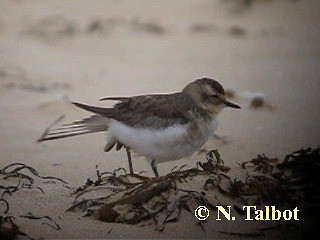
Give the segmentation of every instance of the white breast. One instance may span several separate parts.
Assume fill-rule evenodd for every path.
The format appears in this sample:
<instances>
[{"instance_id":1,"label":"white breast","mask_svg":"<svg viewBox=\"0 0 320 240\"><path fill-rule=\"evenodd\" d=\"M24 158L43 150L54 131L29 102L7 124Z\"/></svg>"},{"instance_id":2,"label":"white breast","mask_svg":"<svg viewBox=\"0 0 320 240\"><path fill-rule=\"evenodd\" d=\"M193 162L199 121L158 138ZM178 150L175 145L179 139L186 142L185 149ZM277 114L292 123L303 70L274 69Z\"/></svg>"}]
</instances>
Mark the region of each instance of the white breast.
<instances>
[{"instance_id":1,"label":"white breast","mask_svg":"<svg viewBox=\"0 0 320 240\"><path fill-rule=\"evenodd\" d=\"M207 140L210 135L212 135L216 124L211 123L209 124L200 124L196 127L189 124L180 125L176 125L163 129L158 130L143 128L134 128L115 120L110 120L109 127L106 137L107 142L112 139L116 139L128 146L135 152L146 157L150 160L155 159L159 162L163 162L171 160L175 160L190 155L201 148Z\"/></svg>"}]
</instances>

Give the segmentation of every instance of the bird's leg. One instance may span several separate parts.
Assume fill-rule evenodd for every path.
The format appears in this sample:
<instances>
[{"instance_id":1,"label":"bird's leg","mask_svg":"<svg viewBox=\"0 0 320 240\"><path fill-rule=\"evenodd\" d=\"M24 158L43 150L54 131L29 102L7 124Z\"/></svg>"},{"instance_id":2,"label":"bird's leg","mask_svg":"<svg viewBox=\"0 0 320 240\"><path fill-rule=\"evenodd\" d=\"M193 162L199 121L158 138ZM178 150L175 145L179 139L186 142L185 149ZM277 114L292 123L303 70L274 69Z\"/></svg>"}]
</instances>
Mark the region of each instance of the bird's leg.
<instances>
[{"instance_id":1,"label":"bird's leg","mask_svg":"<svg viewBox=\"0 0 320 240\"><path fill-rule=\"evenodd\" d=\"M151 166L154 173L157 178L159 177L158 171L157 168L157 163L155 159L153 159L151 163Z\"/></svg>"},{"instance_id":2,"label":"bird's leg","mask_svg":"<svg viewBox=\"0 0 320 240\"><path fill-rule=\"evenodd\" d=\"M131 155L130 148L125 146L126 151L128 159L129 166L130 174L133 174L133 169Z\"/></svg>"}]
</instances>

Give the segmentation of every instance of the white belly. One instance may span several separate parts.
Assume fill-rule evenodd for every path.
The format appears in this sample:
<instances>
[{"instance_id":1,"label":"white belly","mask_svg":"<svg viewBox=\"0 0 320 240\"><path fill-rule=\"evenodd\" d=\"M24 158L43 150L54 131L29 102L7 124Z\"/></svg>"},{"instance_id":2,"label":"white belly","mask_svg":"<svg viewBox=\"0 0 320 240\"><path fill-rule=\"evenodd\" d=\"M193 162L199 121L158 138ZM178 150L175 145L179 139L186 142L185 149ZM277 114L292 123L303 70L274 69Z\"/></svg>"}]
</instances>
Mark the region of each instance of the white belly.
<instances>
[{"instance_id":1,"label":"white belly","mask_svg":"<svg viewBox=\"0 0 320 240\"><path fill-rule=\"evenodd\" d=\"M195 127L187 124L183 125L178 125L159 130L155 130L143 128L134 128L112 119L109 124L109 128L107 132L106 139L108 142L112 139L116 139L132 149L132 150L140 155L144 156L150 160L156 159L158 163L182 158L190 155L201 148L212 134L216 127L215 121L210 124L199 124Z\"/></svg>"}]
</instances>

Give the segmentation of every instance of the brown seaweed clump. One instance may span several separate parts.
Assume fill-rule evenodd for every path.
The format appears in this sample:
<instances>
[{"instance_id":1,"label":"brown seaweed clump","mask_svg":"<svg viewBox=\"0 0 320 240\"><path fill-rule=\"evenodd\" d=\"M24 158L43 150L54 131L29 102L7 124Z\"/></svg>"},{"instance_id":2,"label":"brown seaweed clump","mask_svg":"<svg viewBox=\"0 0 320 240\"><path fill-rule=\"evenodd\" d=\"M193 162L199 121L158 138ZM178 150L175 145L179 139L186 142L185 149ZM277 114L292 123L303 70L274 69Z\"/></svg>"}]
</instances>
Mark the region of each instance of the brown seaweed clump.
<instances>
[{"instance_id":1,"label":"brown seaweed clump","mask_svg":"<svg viewBox=\"0 0 320 240\"><path fill-rule=\"evenodd\" d=\"M39 190L43 195L44 193L43 189L35 184L35 180L41 180L45 183L51 182L55 183L59 182L65 184L64 186L68 188L67 183L63 180L57 177L49 176L44 176L40 175L36 169L25 164L21 163L12 163L0 169L0 180L2 180L0 186L0 203L3 203L5 207L3 211L0 214L0 239L9 239L7 240L15 239L19 236L24 236L25 238L32 239L29 235L22 231L21 231L19 227L15 222L16 216L9 215L10 211L10 203L7 201L6 196L9 195L11 196L17 192L22 190L35 189ZM42 220L44 225L47 225L52 228L56 230L61 230L60 226L49 216L36 216L29 212L27 214L19 217L32 220ZM16 183L11 185L12 182L16 182ZM6 182L6 184L2 184L2 182Z\"/></svg>"},{"instance_id":2,"label":"brown seaweed clump","mask_svg":"<svg viewBox=\"0 0 320 240\"><path fill-rule=\"evenodd\" d=\"M290 154L282 161L276 158L269 158L264 155L260 155L252 160L239 164L246 175L245 180L240 180L232 177L229 173L230 168L226 167L217 150L210 151L206 156L206 163L197 162L197 167L185 170L181 168L177 170L173 169L168 175L158 178L150 178L136 174L131 175L126 173L124 169L119 169L113 172L97 173L97 180L88 180L85 186L79 188L74 192L75 201L69 211L82 211L85 216L93 216L101 221L131 224L145 223L156 224L158 230L163 231L166 223L178 221L180 214L183 210L193 214L195 209L200 205L204 205L215 212L217 204L232 205L239 214L244 214L241 205L255 205L259 206L270 205L285 208L292 206L299 206L304 214L320 208L317 202L320 195L316 175L319 170L320 149L315 150L305 149ZM190 187L190 185L203 186L198 188ZM260 231L257 235L264 234ZM122 170L124 174L119 174ZM198 223L202 227L202 222Z\"/></svg>"},{"instance_id":3,"label":"brown seaweed clump","mask_svg":"<svg viewBox=\"0 0 320 240\"><path fill-rule=\"evenodd\" d=\"M135 224L150 220L157 224L157 229L161 231L164 229L165 223L178 220L181 210L184 209L192 214L198 205L204 205L209 206L213 209L215 208L207 198L204 189L198 191L193 189L188 189L185 183L200 176L207 176L209 180L205 184L206 189L210 184L217 185L221 182L223 178L229 178L224 174L231 169L224 166L218 151L214 150L207 153L207 162L197 164L197 168L182 170L184 166L177 170L173 169L168 175L158 178L151 178L135 174L126 174L124 169L115 170L113 173L109 172L101 173L97 170L97 180L87 180L86 185L77 189L74 193L75 197L74 205L68 211L74 211L79 210L84 212L86 216L94 216L100 220L110 222L115 222L131 224ZM105 196L100 196L97 192L104 190ZM118 175L123 170L124 174Z\"/></svg>"}]
</instances>

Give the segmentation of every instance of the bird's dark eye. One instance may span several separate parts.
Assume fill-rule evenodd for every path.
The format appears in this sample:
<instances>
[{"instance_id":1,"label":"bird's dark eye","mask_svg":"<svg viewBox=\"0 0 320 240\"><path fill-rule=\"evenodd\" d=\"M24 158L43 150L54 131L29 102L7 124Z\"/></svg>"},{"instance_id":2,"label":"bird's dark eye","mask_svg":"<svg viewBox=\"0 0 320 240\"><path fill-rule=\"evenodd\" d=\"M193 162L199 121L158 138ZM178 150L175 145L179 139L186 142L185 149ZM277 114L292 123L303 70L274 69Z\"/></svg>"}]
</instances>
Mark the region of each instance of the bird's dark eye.
<instances>
[{"instance_id":1,"label":"bird's dark eye","mask_svg":"<svg viewBox=\"0 0 320 240\"><path fill-rule=\"evenodd\" d=\"M213 100L218 99L218 95L214 94L209 96L211 97L210 98Z\"/></svg>"},{"instance_id":2,"label":"bird's dark eye","mask_svg":"<svg viewBox=\"0 0 320 240\"><path fill-rule=\"evenodd\" d=\"M209 96L208 94L206 100L209 102L215 102L219 99L218 95L214 94L210 94Z\"/></svg>"}]
</instances>

